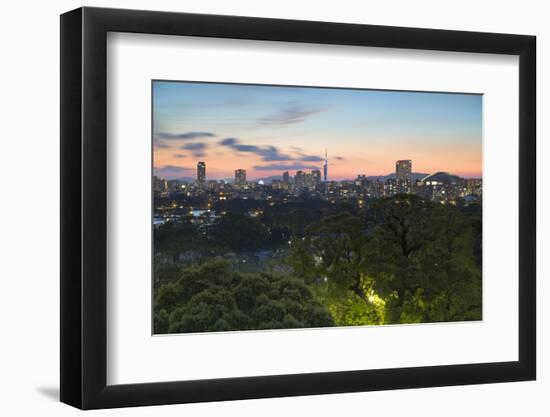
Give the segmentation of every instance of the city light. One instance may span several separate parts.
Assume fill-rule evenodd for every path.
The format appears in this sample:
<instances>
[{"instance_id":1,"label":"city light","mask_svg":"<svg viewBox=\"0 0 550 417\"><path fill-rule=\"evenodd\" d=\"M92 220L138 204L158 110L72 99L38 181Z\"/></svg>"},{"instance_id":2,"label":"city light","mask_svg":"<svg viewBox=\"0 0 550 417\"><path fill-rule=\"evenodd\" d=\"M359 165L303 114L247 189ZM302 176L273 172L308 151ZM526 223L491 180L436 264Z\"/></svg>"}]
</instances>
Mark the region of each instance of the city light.
<instances>
[{"instance_id":1,"label":"city light","mask_svg":"<svg viewBox=\"0 0 550 417\"><path fill-rule=\"evenodd\" d=\"M197 162L197 175L195 181L183 180L170 180L154 177L154 193L157 198L168 199L165 204L156 204L155 225L158 226L169 219L160 215L161 210L185 210L197 220L207 225L213 221L213 217L205 217L202 212L225 215L226 210L220 210L219 205L237 199L245 200L264 201L268 207L273 207L277 204L285 204L305 198L317 198L333 205L343 202L351 202L360 209L367 208L372 200L404 194L414 194L424 199L445 205L464 205L481 203L482 195L482 178L465 179L446 172L438 172L428 175L421 175L413 173L413 160L396 160L394 174L382 176L367 176L359 173L355 179L335 181L328 178L328 153L325 152L322 175L320 169L298 170L293 173L286 171L268 181L264 180L248 181L246 169L236 169L234 181L220 180L208 180L207 161ZM258 217L265 214L259 206L248 211L249 217ZM196 210L202 210L198 216ZM400 204L398 198L394 203Z\"/></svg>"}]
</instances>

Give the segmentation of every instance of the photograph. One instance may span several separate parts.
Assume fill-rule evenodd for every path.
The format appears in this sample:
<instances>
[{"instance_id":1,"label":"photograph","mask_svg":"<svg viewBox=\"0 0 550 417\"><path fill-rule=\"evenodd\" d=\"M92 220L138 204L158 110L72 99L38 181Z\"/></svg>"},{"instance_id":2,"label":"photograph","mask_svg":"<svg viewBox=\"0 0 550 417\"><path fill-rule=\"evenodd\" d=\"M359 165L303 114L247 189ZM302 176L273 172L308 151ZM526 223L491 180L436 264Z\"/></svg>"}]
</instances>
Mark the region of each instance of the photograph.
<instances>
[{"instance_id":1,"label":"photograph","mask_svg":"<svg viewBox=\"0 0 550 417\"><path fill-rule=\"evenodd\" d=\"M7 206L6 225L16 229L14 272L30 267L40 289L11 273L7 281L22 284L8 296L8 322L37 324L13 345L16 353L25 345L47 347L29 368L16 361L7 381L30 381L36 392L10 396L15 410L36 400L38 410L57 393L60 402L80 410L127 408L147 414L153 405L173 415L185 408L211 414L264 414L268 400L272 416L320 413L327 416L357 410L387 414L389 403L396 414L439 416L451 404L457 417L474 409L502 415L524 410L538 416L548 387L541 383L540 372L550 374L537 360L537 344L549 335L540 329L537 277L545 247L540 245L540 188L546 184L537 152L540 35L550 34L542 16L523 4L492 19L493 10L458 8L450 14L415 5L401 22L395 7L337 7L332 11L292 4L292 8L260 12L220 1L216 7L161 10L96 7L92 5L61 10L57 34L44 28L53 22L44 12L34 20L42 35L28 34L29 47L13 44L20 62L41 62L48 32L57 49L55 65L44 65L32 84L33 99L50 103L41 111L31 111L18 79L6 85L19 93L10 106L21 110L22 118L8 122L7 144L22 143L21 152L7 152L11 184L37 184L25 177L36 176L42 185L32 189L45 197ZM29 123L59 131L59 146L51 145L43 134L18 134ZM52 221L33 222L50 196ZM20 308L21 296L30 294L41 312ZM56 283L44 279L47 261L54 267ZM59 230L36 234L37 224L50 227L58 222ZM36 65L18 65L19 73L36 72ZM472 398L456 402L457 389ZM29 247L29 237L45 237ZM48 169L57 176L46 182ZM59 194L49 185L58 180ZM59 237L58 257L52 252ZM319 406L322 397L332 404Z\"/></svg>"},{"instance_id":2,"label":"photograph","mask_svg":"<svg viewBox=\"0 0 550 417\"><path fill-rule=\"evenodd\" d=\"M482 319L482 94L243 84L152 80L152 124L153 334L162 334L478 321Z\"/></svg>"}]
</instances>

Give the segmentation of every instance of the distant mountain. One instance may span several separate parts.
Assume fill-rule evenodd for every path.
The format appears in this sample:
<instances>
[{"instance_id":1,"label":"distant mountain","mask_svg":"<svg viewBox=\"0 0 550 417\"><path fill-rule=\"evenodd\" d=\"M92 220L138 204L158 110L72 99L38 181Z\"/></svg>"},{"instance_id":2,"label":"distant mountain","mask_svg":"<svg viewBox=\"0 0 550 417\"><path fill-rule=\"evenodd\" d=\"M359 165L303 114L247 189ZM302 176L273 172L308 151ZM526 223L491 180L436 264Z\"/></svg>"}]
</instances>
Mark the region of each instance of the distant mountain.
<instances>
[{"instance_id":1,"label":"distant mountain","mask_svg":"<svg viewBox=\"0 0 550 417\"><path fill-rule=\"evenodd\" d=\"M367 176L367 179L372 181L377 180L385 181L389 179L395 179L397 174L393 173L388 175L374 176ZM422 179L430 174L424 173L418 173L414 172L412 173L411 174L411 178L414 182L418 179Z\"/></svg>"}]
</instances>

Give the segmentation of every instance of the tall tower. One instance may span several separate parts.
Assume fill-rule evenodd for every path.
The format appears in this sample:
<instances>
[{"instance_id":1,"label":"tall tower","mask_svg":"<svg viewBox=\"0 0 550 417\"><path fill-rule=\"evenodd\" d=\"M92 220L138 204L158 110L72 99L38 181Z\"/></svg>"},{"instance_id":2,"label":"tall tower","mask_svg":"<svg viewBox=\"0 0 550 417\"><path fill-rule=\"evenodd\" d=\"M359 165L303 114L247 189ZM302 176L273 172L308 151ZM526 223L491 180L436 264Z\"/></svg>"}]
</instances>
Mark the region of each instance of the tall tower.
<instances>
[{"instance_id":1,"label":"tall tower","mask_svg":"<svg viewBox=\"0 0 550 417\"><path fill-rule=\"evenodd\" d=\"M284 171L286 172L283 172L282 180L284 184L288 185L290 182L289 172L288 171Z\"/></svg>"},{"instance_id":2,"label":"tall tower","mask_svg":"<svg viewBox=\"0 0 550 417\"><path fill-rule=\"evenodd\" d=\"M325 159L323 167L324 178L324 182L327 182L327 176L328 166L327 153L327 149L325 149Z\"/></svg>"},{"instance_id":3,"label":"tall tower","mask_svg":"<svg viewBox=\"0 0 550 417\"><path fill-rule=\"evenodd\" d=\"M197 163L197 182L200 189L204 188L206 181L206 166L205 162L201 161Z\"/></svg>"},{"instance_id":4,"label":"tall tower","mask_svg":"<svg viewBox=\"0 0 550 417\"><path fill-rule=\"evenodd\" d=\"M246 170L242 169L239 169L235 170L235 184L237 187L241 187L246 185Z\"/></svg>"},{"instance_id":5,"label":"tall tower","mask_svg":"<svg viewBox=\"0 0 550 417\"><path fill-rule=\"evenodd\" d=\"M395 192L400 193L410 193L412 190L412 160L397 160L396 163L396 178L395 182L396 184L396 188Z\"/></svg>"},{"instance_id":6,"label":"tall tower","mask_svg":"<svg viewBox=\"0 0 550 417\"><path fill-rule=\"evenodd\" d=\"M306 179L305 174L302 170L297 170L294 179L294 183L297 190L301 191L304 188Z\"/></svg>"},{"instance_id":7,"label":"tall tower","mask_svg":"<svg viewBox=\"0 0 550 417\"><path fill-rule=\"evenodd\" d=\"M412 161L410 160L399 160L397 161L396 162L396 179L399 181L409 180L411 179L412 167Z\"/></svg>"}]
</instances>

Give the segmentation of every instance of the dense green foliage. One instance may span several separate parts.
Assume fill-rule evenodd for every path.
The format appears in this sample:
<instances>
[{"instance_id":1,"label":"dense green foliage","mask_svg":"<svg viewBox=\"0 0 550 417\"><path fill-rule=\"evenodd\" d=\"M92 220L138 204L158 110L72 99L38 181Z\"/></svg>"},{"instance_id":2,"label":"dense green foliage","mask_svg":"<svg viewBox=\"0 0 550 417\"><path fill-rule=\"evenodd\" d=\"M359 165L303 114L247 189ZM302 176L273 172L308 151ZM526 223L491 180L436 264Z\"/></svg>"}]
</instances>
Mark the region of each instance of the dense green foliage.
<instances>
[{"instance_id":1,"label":"dense green foliage","mask_svg":"<svg viewBox=\"0 0 550 417\"><path fill-rule=\"evenodd\" d=\"M388 323L469 320L481 320L481 272L476 266L472 248L472 230L467 218L454 207L446 205L435 205L413 196L403 196L399 198L380 200L375 207L375 215L383 220L374 226L373 231L368 243L369 262L367 273L374 278L374 291L387 299Z\"/></svg>"},{"instance_id":2,"label":"dense green foliage","mask_svg":"<svg viewBox=\"0 0 550 417\"><path fill-rule=\"evenodd\" d=\"M230 212L221 218L214 227L212 234L215 242L219 245L226 246L236 251L260 249L268 244L269 236L265 228L259 220L247 216L243 214Z\"/></svg>"},{"instance_id":3,"label":"dense green foliage","mask_svg":"<svg viewBox=\"0 0 550 417\"><path fill-rule=\"evenodd\" d=\"M335 319L340 325L355 324L361 321L357 315L350 312L357 309L358 301L362 300L364 305L363 324L431 322L481 319L481 272L474 257L472 239L472 226L469 219L453 206L434 204L409 194L378 200L369 211L357 216L345 213L328 217L309 228L307 238L297 243L289 260L298 275L307 282L322 276L318 291L332 311L341 311Z\"/></svg>"},{"instance_id":4,"label":"dense green foliage","mask_svg":"<svg viewBox=\"0 0 550 417\"><path fill-rule=\"evenodd\" d=\"M318 200L295 201L271 206L248 200L244 203L229 203L224 209L229 210L206 229L199 229L187 220L167 223L155 230L155 332L159 333L359 325L481 320L481 278L481 206L444 205L424 200L414 195L399 195L369 202L364 208L345 203L334 205ZM245 211L251 209L261 209L259 217L249 217ZM262 251L266 253L267 261L254 261ZM243 274L243 264L252 272Z\"/></svg>"},{"instance_id":5,"label":"dense green foliage","mask_svg":"<svg viewBox=\"0 0 550 417\"><path fill-rule=\"evenodd\" d=\"M233 271L229 263L221 261L212 261L195 268L188 268L181 270L180 278L175 281L161 285L155 293L155 316L154 321L155 333L172 333L214 331L317 327L334 326L333 319L327 310L313 298L312 294L303 281L290 277L282 277L267 273L255 274L243 274Z\"/></svg>"},{"instance_id":6,"label":"dense green foliage","mask_svg":"<svg viewBox=\"0 0 550 417\"><path fill-rule=\"evenodd\" d=\"M193 248L201 247L203 243L200 235L194 226L187 220L183 220L176 222L169 222L160 226L154 233L154 243L155 253L167 256L174 256L185 250Z\"/></svg>"}]
</instances>

